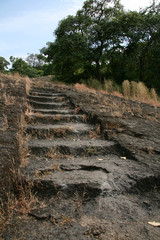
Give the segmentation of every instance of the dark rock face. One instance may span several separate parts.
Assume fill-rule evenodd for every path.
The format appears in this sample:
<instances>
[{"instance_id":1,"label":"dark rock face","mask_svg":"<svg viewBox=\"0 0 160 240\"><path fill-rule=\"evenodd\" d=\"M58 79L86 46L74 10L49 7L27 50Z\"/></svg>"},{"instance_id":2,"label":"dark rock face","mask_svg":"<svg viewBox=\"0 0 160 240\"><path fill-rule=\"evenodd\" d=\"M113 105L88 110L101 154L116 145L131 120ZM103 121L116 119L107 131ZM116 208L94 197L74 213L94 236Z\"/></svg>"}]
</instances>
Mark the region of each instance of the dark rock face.
<instances>
[{"instance_id":1,"label":"dark rock face","mask_svg":"<svg viewBox=\"0 0 160 240\"><path fill-rule=\"evenodd\" d=\"M160 134L159 109L156 109L156 120L154 109L148 105L150 115L147 115L147 105L141 106L141 118L136 111L137 103L127 101L106 95L80 92L66 87L57 87L45 82L44 87L42 81L39 88L37 83L33 83L33 87L29 94L28 99L32 107L32 112L26 117L27 125L25 131L25 136L28 140L29 155L26 159L26 165L21 168L21 175L25 182L32 181L32 190L38 198L41 204L30 210L26 218L20 216L13 219L3 236L7 240L21 238L25 240L42 239L93 239L117 240L123 239L132 240L130 239L143 240L150 239L159 240L160 230L149 225L149 221L160 221L160 159L159 138ZM121 116L117 111L122 105ZM115 110L112 103L117 106Z\"/></svg>"}]
</instances>

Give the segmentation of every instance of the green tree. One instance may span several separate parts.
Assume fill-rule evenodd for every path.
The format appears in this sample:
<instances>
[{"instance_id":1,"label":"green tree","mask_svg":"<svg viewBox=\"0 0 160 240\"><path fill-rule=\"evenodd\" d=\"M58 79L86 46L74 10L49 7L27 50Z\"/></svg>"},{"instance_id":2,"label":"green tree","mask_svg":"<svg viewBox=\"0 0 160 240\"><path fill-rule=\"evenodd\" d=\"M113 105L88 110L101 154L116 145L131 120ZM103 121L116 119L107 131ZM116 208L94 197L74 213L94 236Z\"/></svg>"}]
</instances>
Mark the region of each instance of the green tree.
<instances>
[{"instance_id":1,"label":"green tree","mask_svg":"<svg viewBox=\"0 0 160 240\"><path fill-rule=\"evenodd\" d=\"M85 58L87 51L87 47L85 38L82 35L79 31L77 27L77 17L69 16L68 17L60 22L59 26L55 32L56 39L54 43L51 42L47 43L47 47L42 49L41 51L45 55L47 60L49 63L54 65L54 69L56 74L59 79L68 82L78 81L78 78L79 80L81 74L84 73L85 69L84 68Z\"/></svg>"},{"instance_id":2,"label":"green tree","mask_svg":"<svg viewBox=\"0 0 160 240\"><path fill-rule=\"evenodd\" d=\"M0 56L0 71L2 72L6 71L4 70L8 68L9 67L7 66L11 64L4 58Z\"/></svg>"},{"instance_id":3,"label":"green tree","mask_svg":"<svg viewBox=\"0 0 160 240\"><path fill-rule=\"evenodd\" d=\"M87 36L87 40L90 60L91 63L95 65L95 75L102 84L104 83L103 69L104 69L108 61L108 50L113 47L114 47L115 43L115 37L116 37L115 33L117 30L116 26L113 24L118 15L122 12L123 12L123 8L119 1L117 0L89 0L84 3L84 5L82 9L78 14L83 16L84 22L83 26L84 24L83 30L84 28L84 34L88 35Z\"/></svg>"},{"instance_id":4,"label":"green tree","mask_svg":"<svg viewBox=\"0 0 160 240\"><path fill-rule=\"evenodd\" d=\"M43 49L44 54L47 55L47 59L55 64L55 71L59 78L68 81L78 81L82 78L96 77L103 85L107 59L107 49L110 48L111 44L115 45L115 28L113 24L112 25L112 20L117 17L122 10L122 6L120 5L118 0L87 0L84 4L82 9L77 12L76 16L69 16L65 19L61 21L58 27L55 32L56 39L54 43L49 43L47 48Z\"/></svg>"},{"instance_id":5,"label":"green tree","mask_svg":"<svg viewBox=\"0 0 160 240\"><path fill-rule=\"evenodd\" d=\"M126 12L122 13L117 19L117 24L119 25L118 38L121 40L115 49L115 51L112 51L110 55L110 65L111 71L116 81L121 81L125 79L141 81L145 83L149 87L156 85L157 87L159 77L158 71L160 59L160 45L159 47L160 39L159 25L160 19L160 15L156 8L153 9L153 5L151 7L139 12Z\"/></svg>"},{"instance_id":6,"label":"green tree","mask_svg":"<svg viewBox=\"0 0 160 240\"><path fill-rule=\"evenodd\" d=\"M144 82L148 87L160 87L160 74L159 70L160 64L160 37L159 24L160 20L159 7L154 4L147 8L139 12L125 11L118 0L88 0L84 2L82 9L77 12L76 16L69 16L61 21L55 32L55 42L49 42L46 47L41 50L41 56L45 58L45 62L52 66L57 77L62 80L68 82L77 82L83 79L97 78L102 85L104 84L104 78L110 78L116 80L119 84L125 79L140 81Z\"/></svg>"},{"instance_id":7,"label":"green tree","mask_svg":"<svg viewBox=\"0 0 160 240\"><path fill-rule=\"evenodd\" d=\"M39 70L36 69L32 67L21 58L16 58L12 56L11 55L10 60L12 63L12 67L10 71L14 73L17 72L22 75L24 76L35 77L41 76L43 75L43 71Z\"/></svg>"}]
</instances>

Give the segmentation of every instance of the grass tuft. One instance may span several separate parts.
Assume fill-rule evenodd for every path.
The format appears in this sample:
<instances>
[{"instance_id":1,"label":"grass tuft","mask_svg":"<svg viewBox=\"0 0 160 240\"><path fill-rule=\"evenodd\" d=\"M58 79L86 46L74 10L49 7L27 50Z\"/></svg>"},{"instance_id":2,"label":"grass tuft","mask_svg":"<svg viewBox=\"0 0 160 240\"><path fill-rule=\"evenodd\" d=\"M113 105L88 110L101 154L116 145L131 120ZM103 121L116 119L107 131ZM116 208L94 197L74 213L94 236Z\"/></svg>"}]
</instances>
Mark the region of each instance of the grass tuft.
<instances>
[{"instance_id":1,"label":"grass tuft","mask_svg":"<svg viewBox=\"0 0 160 240\"><path fill-rule=\"evenodd\" d=\"M124 96L129 99L131 97L131 93L130 88L131 90L130 82L127 80L125 80L122 84L123 92Z\"/></svg>"}]
</instances>

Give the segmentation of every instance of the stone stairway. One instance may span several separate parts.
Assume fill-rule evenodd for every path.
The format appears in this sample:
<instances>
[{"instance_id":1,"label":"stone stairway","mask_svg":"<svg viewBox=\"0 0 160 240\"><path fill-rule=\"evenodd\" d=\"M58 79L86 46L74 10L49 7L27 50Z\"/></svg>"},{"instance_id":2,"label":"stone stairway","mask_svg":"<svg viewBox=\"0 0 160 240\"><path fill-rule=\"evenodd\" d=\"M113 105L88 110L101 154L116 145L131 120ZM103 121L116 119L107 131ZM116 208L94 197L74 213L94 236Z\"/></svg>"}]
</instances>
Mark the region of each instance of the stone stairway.
<instances>
[{"instance_id":1,"label":"stone stairway","mask_svg":"<svg viewBox=\"0 0 160 240\"><path fill-rule=\"evenodd\" d=\"M154 173L146 165L142 164L134 159L129 159L129 155L125 152L117 142L106 140L101 132L98 124L92 124L87 121L87 116L78 108L71 103L69 98L65 95L65 90L59 87L43 87L42 83L40 88L35 85L28 96L28 103L31 107L31 111L26 118L27 125L25 131L24 136L28 142L28 149L29 153L26 159L26 163L21 169L21 175L25 182L31 182L33 191L38 198L41 204L35 208L30 210L27 216L27 220L19 218L14 227L9 229L8 236L16 232L14 239L33 240L38 239L57 240L97 240L116 240L120 239L133 240L145 240L154 235L156 240L159 233L158 230L151 230L146 227L146 223L151 220L151 216L159 216L158 197L153 191L150 196L147 191L152 191L153 187ZM6 237L5 240L10 240L10 237ZM25 235L21 238L22 231ZM144 237L139 233L144 232ZM153 211L152 215L149 213Z\"/></svg>"},{"instance_id":2,"label":"stone stairway","mask_svg":"<svg viewBox=\"0 0 160 240\"><path fill-rule=\"evenodd\" d=\"M32 108L32 113L28 119L28 124L26 128L26 132L28 136L28 142L29 158L27 159L28 163L23 170L23 174L29 177L32 182L34 182L34 186L38 194L42 193L51 196L61 192L65 198L71 197L76 193L83 194L84 192L86 197L94 197L99 195L108 190L104 186L104 182L106 182L107 175L109 172L103 162L104 158L108 156L111 160L117 158L117 144L112 141L107 141L101 136L99 126L97 125L92 125L86 122L86 116L82 113L77 111L71 104L65 95L52 89L39 89L30 90L30 95L27 97Z\"/></svg>"}]
</instances>

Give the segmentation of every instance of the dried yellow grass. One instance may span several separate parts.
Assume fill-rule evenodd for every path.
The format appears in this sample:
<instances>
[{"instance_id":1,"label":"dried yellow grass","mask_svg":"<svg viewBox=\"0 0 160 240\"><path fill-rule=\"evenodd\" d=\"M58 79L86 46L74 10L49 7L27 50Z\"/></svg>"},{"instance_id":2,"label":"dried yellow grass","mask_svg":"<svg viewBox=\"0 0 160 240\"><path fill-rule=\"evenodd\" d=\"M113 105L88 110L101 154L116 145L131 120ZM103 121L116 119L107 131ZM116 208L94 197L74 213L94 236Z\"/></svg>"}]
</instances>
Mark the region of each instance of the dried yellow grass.
<instances>
[{"instance_id":1,"label":"dried yellow grass","mask_svg":"<svg viewBox=\"0 0 160 240\"><path fill-rule=\"evenodd\" d=\"M131 95L133 99L137 98L137 83L135 81L131 81Z\"/></svg>"},{"instance_id":2,"label":"dried yellow grass","mask_svg":"<svg viewBox=\"0 0 160 240\"><path fill-rule=\"evenodd\" d=\"M3 93L2 96L4 103L5 107L6 106L12 105L16 103L16 97L8 95L5 94L7 93Z\"/></svg>"},{"instance_id":3,"label":"dried yellow grass","mask_svg":"<svg viewBox=\"0 0 160 240\"><path fill-rule=\"evenodd\" d=\"M156 106L157 104L158 106L158 97L156 92L154 88L152 88L151 91L151 97L153 100Z\"/></svg>"},{"instance_id":4,"label":"dried yellow grass","mask_svg":"<svg viewBox=\"0 0 160 240\"><path fill-rule=\"evenodd\" d=\"M77 90L81 91L94 92L95 94L96 90L95 89L88 87L86 86L88 85L76 83L74 86Z\"/></svg>"},{"instance_id":5,"label":"dried yellow grass","mask_svg":"<svg viewBox=\"0 0 160 240\"><path fill-rule=\"evenodd\" d=\"M139 82L137 85L137 97L139 101L149 100L150 98L149 90L148 89L143 82Z\"/></svg>"},{"instance_id":6,"label":"dried yellow grass","mask_svg":"<svg viewBox=\"0 0 160 240\"><path fill-rule=\"evenodd\" d=\"M140 102L144 102L155 106L160 106L160 102L158 101L158 97L156 92L155 89L152 88L151 91L147 88L143 82L138 82L131 81L131 83L127 80L126 80L122 83L123 91L123 95L128 99L136 100Z\"/></svg>"},{"instance_id":7,"label":"dried yellow grass","mask_svg":"<svg viewBox=\"0 0 160 240\"><path fill-rule=\"evenodd\" d=\"M28 96L31 88L31 80L27 77L25 77L26 87L26 93Z\"/></svg>"},{"instance_id":8,"label":"dried yellow grass","mask_svg":"<svg viewBox=\"0 0 160 240\"><path fill-rule=\"evenodd\" d=\"M112 93L115 89L114 90L114 85L112 80L106 80L105 83L105 91L108 93Z\"/></svg>"},{"instance_id":9,"label":"dried yellow grass","mask_svg":"<svg viewBox=\"0 0 160 240\"><path fill-rule=\"evenodd\" d=\"M130 88L131 90L130 82L127 80L126 80L122 83L123 93L126 98L130 98L131 94Z\"/></svg>"}]
</instances>

